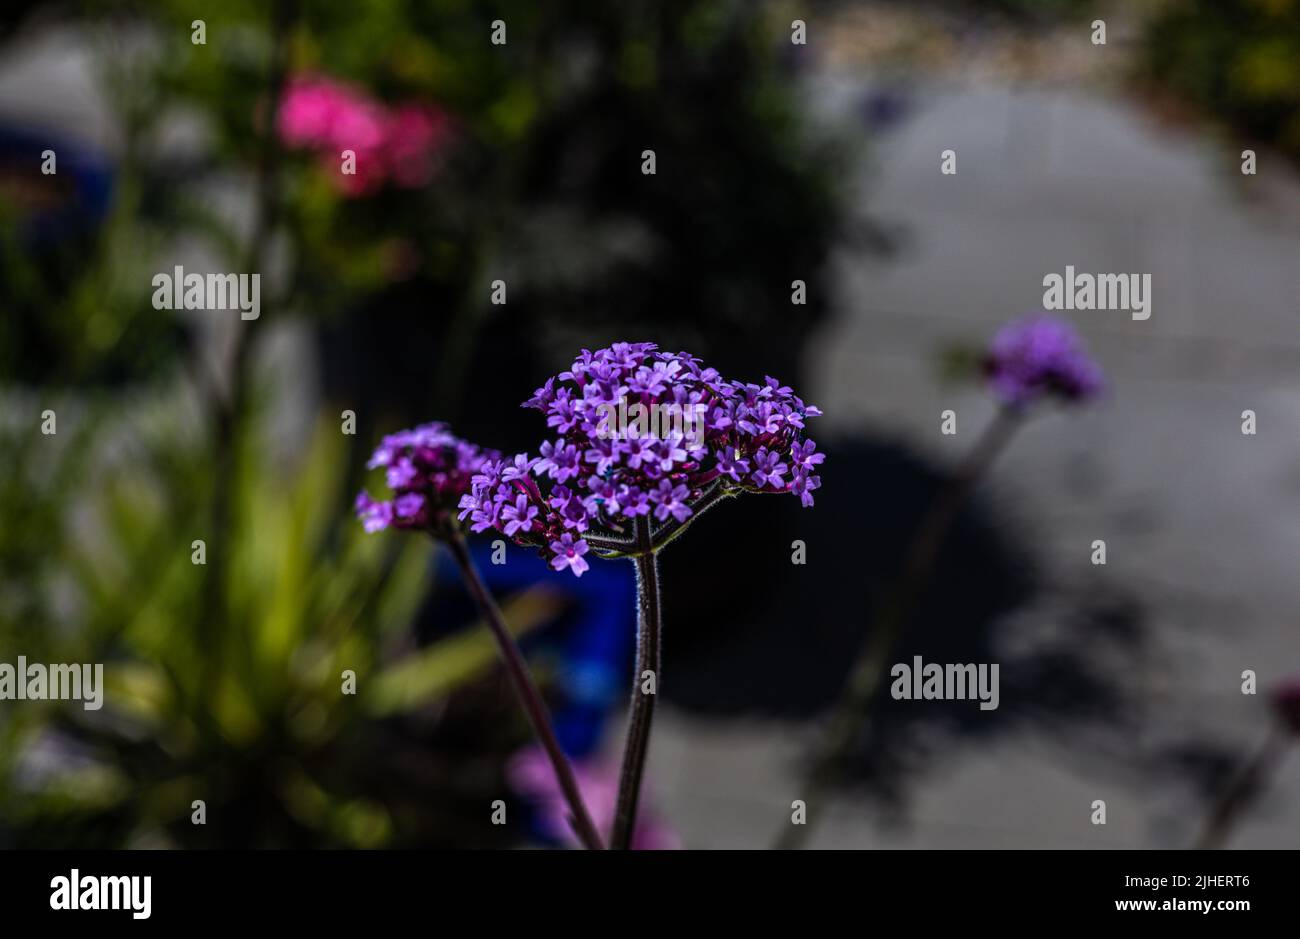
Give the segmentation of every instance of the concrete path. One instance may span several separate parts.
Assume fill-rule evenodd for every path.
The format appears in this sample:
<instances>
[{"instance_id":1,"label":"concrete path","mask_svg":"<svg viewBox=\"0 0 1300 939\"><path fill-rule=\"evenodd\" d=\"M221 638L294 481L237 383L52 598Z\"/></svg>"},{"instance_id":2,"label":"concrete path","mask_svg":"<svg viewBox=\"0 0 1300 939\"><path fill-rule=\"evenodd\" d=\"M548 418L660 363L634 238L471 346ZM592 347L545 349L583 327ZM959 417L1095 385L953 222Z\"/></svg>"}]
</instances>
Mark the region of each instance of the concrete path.
<instances>
[{"instance_id":1,"label":"concrete path","mask_svg":"<svg viewBox=\"0 0 1300 939\"><path fill-rule=\"evenodd\" d=\"M1024 532L1053 580L1079 591L1100 583L1140 598L1150 647L1135 668L1142 709L1130 752L1091 762L1087 743L1018 736L951 756L944 773L922 778L906 817L886 817L866 798L839 799L813 843L825 847L1176 847L1194 839L1204 810L1191 786L1138 772L1157 751L1188 737L1213 740L1228 753L1247 752L1262 735L1264 699L1241 694L1241 672L1255 668L1262 688L1300 669L1300 216L1300 177L1263 152L1257 177L1241 176L1233 149L1183 131L1161 130L1135 103L1082 90L947 86L912 89L907 119L874 143L861 180L863 212L901 232L901 252L888 260L843 248L834 260L835 319L814 342L809 395L828 413L821 426L896 436L940 463L952 465L992 412L983 393L941 387L934 378L937 349L955 340L981 341L1008 318L1042 308L1043 275L1074 265L1077 271L1151 274L1154 313L1140 323L1123 311L1069 313L1106 369L1112 387L1105 403L1087 413L1044 417L1023 433L997 467L981 493ZM800 795L792 767L811 727L707 724L670 712L657 728L651 764L664 808L694 847L761 847ZM1256 847L1300 847L1300 754L1292 753L1231 844ZM822 74L809 92L832 120L851 121L868 86L861 78ZM1016 614L1015 636L1052 630L1059 603ZM939 414L948 407L958 412L958 436L940 436ZM1093 567L1090 546L1098 537L1108 543L1108 565ZM1107 826L1090 824L1092 800L1107 801ZM940 175L940 153L957 151L957 175ZM1256 411L1258 434L1243 436L1241 413Z\"/></svg>"}]
</instances>

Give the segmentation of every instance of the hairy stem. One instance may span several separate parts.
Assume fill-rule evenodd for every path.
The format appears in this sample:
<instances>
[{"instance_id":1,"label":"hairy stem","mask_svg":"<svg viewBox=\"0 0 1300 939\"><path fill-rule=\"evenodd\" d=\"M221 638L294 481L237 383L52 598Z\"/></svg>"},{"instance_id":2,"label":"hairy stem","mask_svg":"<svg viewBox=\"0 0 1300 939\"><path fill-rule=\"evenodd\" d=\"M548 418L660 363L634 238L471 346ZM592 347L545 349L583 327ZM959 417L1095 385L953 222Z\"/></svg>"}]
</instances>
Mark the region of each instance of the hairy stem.
<instances>
[{"instance_id":1,"label":"hairy stem","mask_svg":"<svg viewBox=\"0 0 1300 939\"><path fill-rule=\"evenodd\" d=\"M651 540L651 523L647 515L635 520L636 538L639 553L632 559L637 568L638 618L638 634L637 653L628 726L610 848L624 850L630 847L634 832L638 800L642 781L660 672L660 643L661 617L657 559ZM646 671L651 672L652 690L648 694L641 690Z\"/></svg>"},{"instance_id":2,"label":"hairy stem","mask_svg":"<svg viewBox=\"0 0 1300 939\"><path fill-rule=\"evenodd\" d=\"M672 520L655 530L651 524L651 535L648 548L638 536L628 541L587 533L583 535L589 546L605 559L632 558L652 552L656 553L677 538L707 510L726 498L733 497L737 493L714 483L692 507L692 514L682 521Z\"/></svg>"},{"instance_id":3,"label":"hairy stem","mask_svg":"<svg viewBox=\"0 0 1300 939\"><path fill-rule=\"evenodd\" d=\"M456 531L447 538L447 543L462 573L467 586L498 646L508 674L536 735L547 753L570 811L570 824L585 847L594 850L603 849L603 843L582 799L572 768L555 735L547 708L531 675L517 643L506 627L499 609L486 587L473 563L462 535Z\"/></svg>"},{"instance_id":4,"label":"hairy stem","mask_svg":"<svg viewBox=\"0 0 1300 939\"><path fill-rule=\"evenodd\" d=\"M869 718L870 709L895 648L915 604L922 595L934 563L951 526L971 489L1008 443L1019 424L1023 412L1003 408L985 430L954 475L934 498L910 541L896 585L878 611L832 712L826 737L799 794L807 806L816 808L802 825L788 825L777 839L773 847L787 849L801 847L809 838L847 756Z\"/></svg>"}]
</instances>

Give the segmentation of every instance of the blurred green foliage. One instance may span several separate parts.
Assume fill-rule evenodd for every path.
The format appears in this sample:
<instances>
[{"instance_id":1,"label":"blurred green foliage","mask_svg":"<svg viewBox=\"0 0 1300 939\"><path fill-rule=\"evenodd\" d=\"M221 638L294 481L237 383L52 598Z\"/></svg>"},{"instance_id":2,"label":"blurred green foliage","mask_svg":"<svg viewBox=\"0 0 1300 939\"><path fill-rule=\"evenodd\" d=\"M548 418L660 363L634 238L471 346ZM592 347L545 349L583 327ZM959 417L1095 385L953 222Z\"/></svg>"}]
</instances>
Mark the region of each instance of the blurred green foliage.
<instances>
[{"instance_id":1,"label":"blurred green foliage","mask_svg":"<svg viewBox=\"0 0 1300 939\"><path fill-rule=\"evenodd\" d=\"M1275 146L1294 158L1300 158L1300 0L1185 0L1169 4L1146 25L1144 68L1148 77L1180 98L1205 111L1253 139Z\"/></svg>"},{"instance_id":2,"label":"blurred green foliage","mask_svg":"<svg viewBox=\"0 0 1300 939\"><path fill-rule=\"evenodd\" d=\"M167 419L143 434L88 416L61 431L55 467L42 465L50 447L28 434L7 439L1 510L33 534L4 539L6 608L0 612L0 650L32 662L105 662L106 708L87 712L78 701L8 705L0 725L0 831L32 845L376 845L406 842L396 827L404 802L423 796L435 811L445 780L427 779L393 804L357 783L358 764L396 780L420 743L375 723L433 706L495 669L495 647L481 628L457 632L416 651L408 627L430 583L431 544L421 539L367 537L348 515L342 434L324 424L290 467L271 467L248 446L233 490L241 494L231 539L223 618L201 629L207 564L196 564L192 534L204 531L203 493L194 489L210 449ZM505 605L520 634L554 617L559 600L535 589ZM204 800L211 825L190 824L194 799ZM356 696L343 693L346 670L356 674ZM502 729L518 743L518 720L505 720ZM375 736L387 736L387 747L371 746Z\"/></svg>"},{"instance_id":3,"label":"blurred green foliage","mask_svg":"<svg viewBox=\"0 0 1300 939\"><path fill-rule=\"evenodd\" d=\"M0 623L0 648L38 662L106 662L107 708L88 712L75 702L7 708L0 816L6 826L51 840L62 826L80 846L93 831L108 845L172 833L179 842L203 841L206 829L189 825L191 799L204 799L214 815L239 800L238 788L254 770L274 787L322 786L304 765L312 753L362 718L339 689L343 667L370 677L384 636L405 627L426 587L428 547L415 539L396 544L363 537L342 512L324 513L321 507L344 506L340 434L321 431L292 472L270 472L250 455L240 468L238 521L230 544L236 563L228 568L229 617L204 636L196 628L207 566L193 563L192 535L202 531L202 468L208 448L171 425L141 436L105 420L76 423L67 413L56 438L20 437L5 449L4 517L29 526L25 540L10 534L3 546L25 562L6 566L6 609ZM48 747L76 756L47 780L21 778L19 759ZM51 439L60 450L53 469L29 464L48 460ZM352 839L326 826L341 842Z\"/></svg>"},{"instance_id":4,"label":"blurred green foliage","mask_svg":"<svg viewBox=\"0 0 1300 939\"><path fill-rule=\"evenodd\" d=\"M0 661L104 662L108 692L101 712L68 701L0 707L0 842L26 845L339 846L487 844L519 836L486 823L484 793L501 791L503 758L527 739L527 726L500 684L492 642L471 623L441 623L432 642L412 629L434 590L430 547L413 538L365 537L350 510L367 444L381 431L435 415L460 420L455 402L499 392L507 400L463 417L515 412L530 383L482 383L485 357L501 372L574 342L645 336L688 346L719 364L758 361L786 376L824 303L814 285L838 218L838 149L810 132L776 34L745 3L696 0L619 4L386 0L371 2L100 2L59 9L86 29L119 140L105 215L68 237L35 244L23 232L33 202L64 198L39 177L0 170L0 628ZM347 198L310 155L281 152L266 131L277 75L315 71L355 84L384 102L428 101L453 115L457 141L429 186ZM290 320L337 341L352 383L335 381L326 355L324 398L342 398L363 417L361 436L340 435L334 416L311 433L282 427L284 401L266 389L265 338ZM206 343L233 330L216 315L153 310L150 277L194 252L215 270L263 272L262 315L217 355ZM563 600L540 586L504 599L508 622L522 633L555 620ZM291 374L276 383L310 411L338 415ZM509 308L489 306L487 283L509 276ZM792 278L809 280L812 303L790 306ZM659 177L640 176L641 150L659 151ZM508 45L489 44L493 19L507 20ZM39 433L42 409L57 410L58 434ZM343 669L358 675L357 697L341 694ZM205 801L208 825L191 825L194 799ZM194 19L206 21L206 45L190 43ZM205 540L206 564L193 564L193 540Z\"/></svg>"}]
</instances>

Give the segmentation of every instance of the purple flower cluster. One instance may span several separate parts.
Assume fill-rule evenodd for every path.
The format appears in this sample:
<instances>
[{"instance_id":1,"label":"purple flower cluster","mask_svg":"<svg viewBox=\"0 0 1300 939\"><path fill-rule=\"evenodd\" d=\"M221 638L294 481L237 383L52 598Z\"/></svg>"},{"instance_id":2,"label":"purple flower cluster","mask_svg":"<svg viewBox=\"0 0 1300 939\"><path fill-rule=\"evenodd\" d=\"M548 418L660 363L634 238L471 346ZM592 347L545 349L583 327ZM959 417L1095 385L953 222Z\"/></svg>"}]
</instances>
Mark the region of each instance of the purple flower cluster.
<instances>
[{"instance_id":1,"label":"purple flower cluster","mask_svg":"<svg viewBox=\"0 0 1300 939\"><path fill-rule=\"evenodd\" d=\"M1103 383L1101 370L1084 348L1080 337L1067 321L1043 315L1022 318L1006 325L994 336L985 358L985 369L994 393L1010 406L1025 406L1044 396L1054 396L1069 402L1087 401L1101 393Z\"/></svg>"},{"instance_id":2,"label":"purple flower cluster","mask_svg":"<svg viewBox=\"0 0 1300 939\"><path fill-rule=\"evenodd\" d=\"M391 527L399 529L423 529L449 521L460 498L471 490L472 479L490 462L499 460L500 452L480 448L453 435L445 424L434 422L385 436L367 464L370 469L385 468L387 484L394 494L390 501L375 501L364 489L357 497L354 509L369 533Z\"/></svg>"},{"instance_id":3,"label":"purple flower cluster","mask_svg":"<svg viewBox=\"0 0 1300 939\"><path fill-rule=\"evenodd\" d=\"M556 570L586 571L587 531L622 532L629 521L644 518L661 531L687 522L705 493L793 493L808 507L821 480L814 470L825 458L804 435L806 419L821 414L770 376L761 385L728 380L687 353L658 352L654 343L619 343L594 352L584 349L568 371L548 380L524 405L542 411L557 437L542 444L539 457L521 454L509 460L488 461L460 503L461 519L469 518L473 531L498 530L521 544L538 546ZM637 405L695 417L689 433L681 423L663 432L646 433L643 428L610 428L610 415L635 410Z\"/></svg>"}]
</instances>

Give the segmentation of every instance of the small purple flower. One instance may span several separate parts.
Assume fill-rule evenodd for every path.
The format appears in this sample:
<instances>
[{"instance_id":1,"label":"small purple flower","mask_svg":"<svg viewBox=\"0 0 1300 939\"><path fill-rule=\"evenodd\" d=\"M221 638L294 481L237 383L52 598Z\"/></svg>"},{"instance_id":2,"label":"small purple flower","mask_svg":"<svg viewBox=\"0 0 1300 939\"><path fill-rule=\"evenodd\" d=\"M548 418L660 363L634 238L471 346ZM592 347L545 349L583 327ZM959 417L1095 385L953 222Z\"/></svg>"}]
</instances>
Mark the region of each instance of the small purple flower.
<instances>
[{"instance_id":1,"label":"small purple flower","mask_svg":"<svg viewBox=\"0 0 1300 939\"><path fill-rule=\"evenodd\" d=\"M621 486L618 493L617 500L622 509L622 513L630 519L640 515L647 515L650 511L649 495L638 487L632 486Z\"/></svg>"},{"instance_id":2,"label":"small purple flower","mask_svg":"<svg viewBox=\"0 0 1300 939\"><path fill-rule=\"evenodd\" d=\"M1007 405L1018 407L1030 404L1042 397L1053 396L1068 402L1084 402L1099 396L1104 384L1100 368L1088 354L1074 328L1065 320L1037 314L1009 323L994 336L985 358L985 370L994 393Z\"/></svg>"},{"instance_id":3,"label":"small purple flower","mask_svg":"<svg viewBox=\"0 0 1300 939\"><path fill-rule=\"evenodd\" d=\"M534 408L540 410L546 410L554 400L554 386L556 379L553 377L548 379L544 385L536 390L533 397L527 400L522 406L526 408Z\"/></svg>"},{"instance_id":4,"label":"small purple flower","mask_svg":"<svg viewBox=\"0 0 1300 939\"><path fill-rule=\"evenodd\" d=\"M582 557L588 550L588 544L583 540L579 539L575 540L571 533L566 532L558 539L550 543L549 548L555 555L551 560L551 566L555 571L571 570L578 577L589 568L588 562Z\"/></svg>"},{"instance_id":5,"label":"small purple flower","mask_svg":"<svg viewBox=\"0 0 1300 939\"><path fill-rule=\"evenodd\" d=\"M640 470L643 464L653 460L651 443L645 439L636 437L621 442L621 447L624 454L624 461L631 470Z\"/></svg>"},{"instance_id":6,"label":"small purple flower","mask_svg":"<svg viewBox=\"0 0 1300 939\"><path fill-rule=\"evenodd\" d=\"M717 467L720 473L729 477L736 482L740 482L744 476L748 475L751 470L749 461L738 458L734 450L724 449L717 457Z\"/></svg>"},{"instance_id":7,"label":"small purple flower","mask_svg":"<svg viewBox=\"0 0 1300 939\"><path fill-rule=\"evenodd\" d=\"M426 497L420 493L408 492L396 497L393 501L393 514L395 518L410 520L418 518L425 505Z\"/></svg>"},{"instance_id":8,"label":"small purple flower","mask_svg":"<svg viewBox=\"0 0 1300 939\"><path fill-rule=\"evenodd\" d=\"M655 503L654 516L661 521L665 521L670 515L680 522L684 522L693 513L687 502L690 492L686 485L680 484L674 487L670 481L665 479L660 482L658 487L649 494L650 501Z\"/></svg>"},{"instance_id":9,"label":"small purple flower","mask_svg":"<svg viewBox=\"0 0 1300 939\"><path fill-rule=\"evenodd\" d=\"M664 439L652 446L653 460L657 461L658 468L662 472L671 472L675 464L686 462L688 455L686 450L682 448L680 439Z\"/></svg>"},{"instance_id":10,"label":"small purple flower","mask_svg":"<svg viewBox=\"0 0 1300 939\"><path fill-rule=\"evenodd\" d=\"M386 480L389 487L394 490L400 490L411 486L419 478L419 472L414 463L406 457L402 457L388 467L386 474Z\"/></svg>"},{"instance_id":11,"label":"small purple flower","mask_svg":"<svg viewBox=\"0 0 1300 939\"><path fill-rule=\"evenodd\" d=\"M619 442L611 438L598 438L592 441L591 446L583 456L586 462L595 464L594 470L599 475L604 476L621 459L622 451Z\"/></svg>"},{"instance_id":12,"label":"small purple flower","mask_svg":"<svg viewBox=\"0 0 1300 939\"><path fill-rule=\"evenodd\" d=\"M817 453L814 441L806 440L801 443L796 443L792 446L790 456L792 464L796 467L811 471L815 466L823 462L825 458L824 454Z\"/></svg>"},{"instance_id":13,"label":"small purple flower","mask_svg":"<svg viewBox=\"0 0 1300 939\"><path fill-rule=\"evenodd\" d=\"M655 396L663 394L667 389L667 384L681 367L677 362L666 363L660 362L650 367L643 366L637 369L636 373L628 379L627 386L630 391L634 393Z\"/></svg>"},{"instance_id":14,"label":"small purple flower","mask_svg":"<svg viewBox=\"0 0 1300 939\"><path fill-rule=\"evenodd\" d=\"M538 458L529 459L526 453L516 455L512 460L505 464L500 475L500 479L505 482L527 477L535 465L539 462Z\"/></svg>"},{"instance_id":15,"label":"small purple flower","mask_svg":"<svg viewBox=\"0 0 1300 939\"><path fill-rule=\"evenodd\" d=\"M368 533L373 533L387 528L392 520L393 510L392 504L387 502L376 502L364 491L358 494L355 503L355 513L362 522L365 529Z\"/></svg>"},{"instance_id":16,"label":"small purple flower","mask_svg":"<svg viewBox=\"0 0 1300 939\"><path fill-rule=\"evenodd\" d=\"M814 498L811 493L822 485L819 476L807 474L806 470L801 467L796 469L794 477L790 485L790 492L800 497L801 503L804 507L812 507L814 503Z\"/></svg>"},{"instance_id":17,"label":"small purple flower","mask_svg":"<svg viewBox=\"0 0 1300 939\"><path fill-rule=\"evenodd\" d=\"M533 526L533 521L538 515L538 508L530 502L526 495L520 494L516 498L513 504L508 504L502 509L501 516L505 524L504 533L509 536L514 536L518 531L522 530L526 532L531 530Z\"/></svg>"},{"instance_id":18,"label":"small purple flower","mask_svg":"<svg viewBox=\"0 0 1300 939\"><path fill-rule=\"evenodd\" d=\"M740 428L755 436L777 433L780 429L783 417L779 409L767 402L759 402L750 411L750 417L739 422Z\"/></svg>"},{"instance_id":19,"label":"small purple flower","mask_svg":"<svg viewBox=\"0 0 1300 939\"><path fill-rule=\"evenodd\" d=\"M769 451L765 448L760 448L754 458L754 470L750 477L761 487L782 488L786 485L782 475L788 470L787 465L780 460L779 454Z\"/></svg>"},{"instance_id":20,"label":"small purple flower","mask_svg":"<svg viewBox=\"0 0 1300 939\"><path fill-rule=\"evenodd\" d=\"M580 419L572 394L568 389L562 388L557 391L548 416L548 425L563 433L568 433Z\"/></svg>"},{"instance_id":21,"label":"small purple flower","mask_svg":"<svg viewBox=\"0 0 1300 939\"><path fill-rule=\"evenodd\" d=\"M542 457L536 463L534 469L537 474L545 473L558 483L563 483L568 479L579 474L581 467L581 459L577 447L572 444L566 444L562 441L554 443L548 441L542 444L540 450Z\"/></svg>"}]
</instances>

